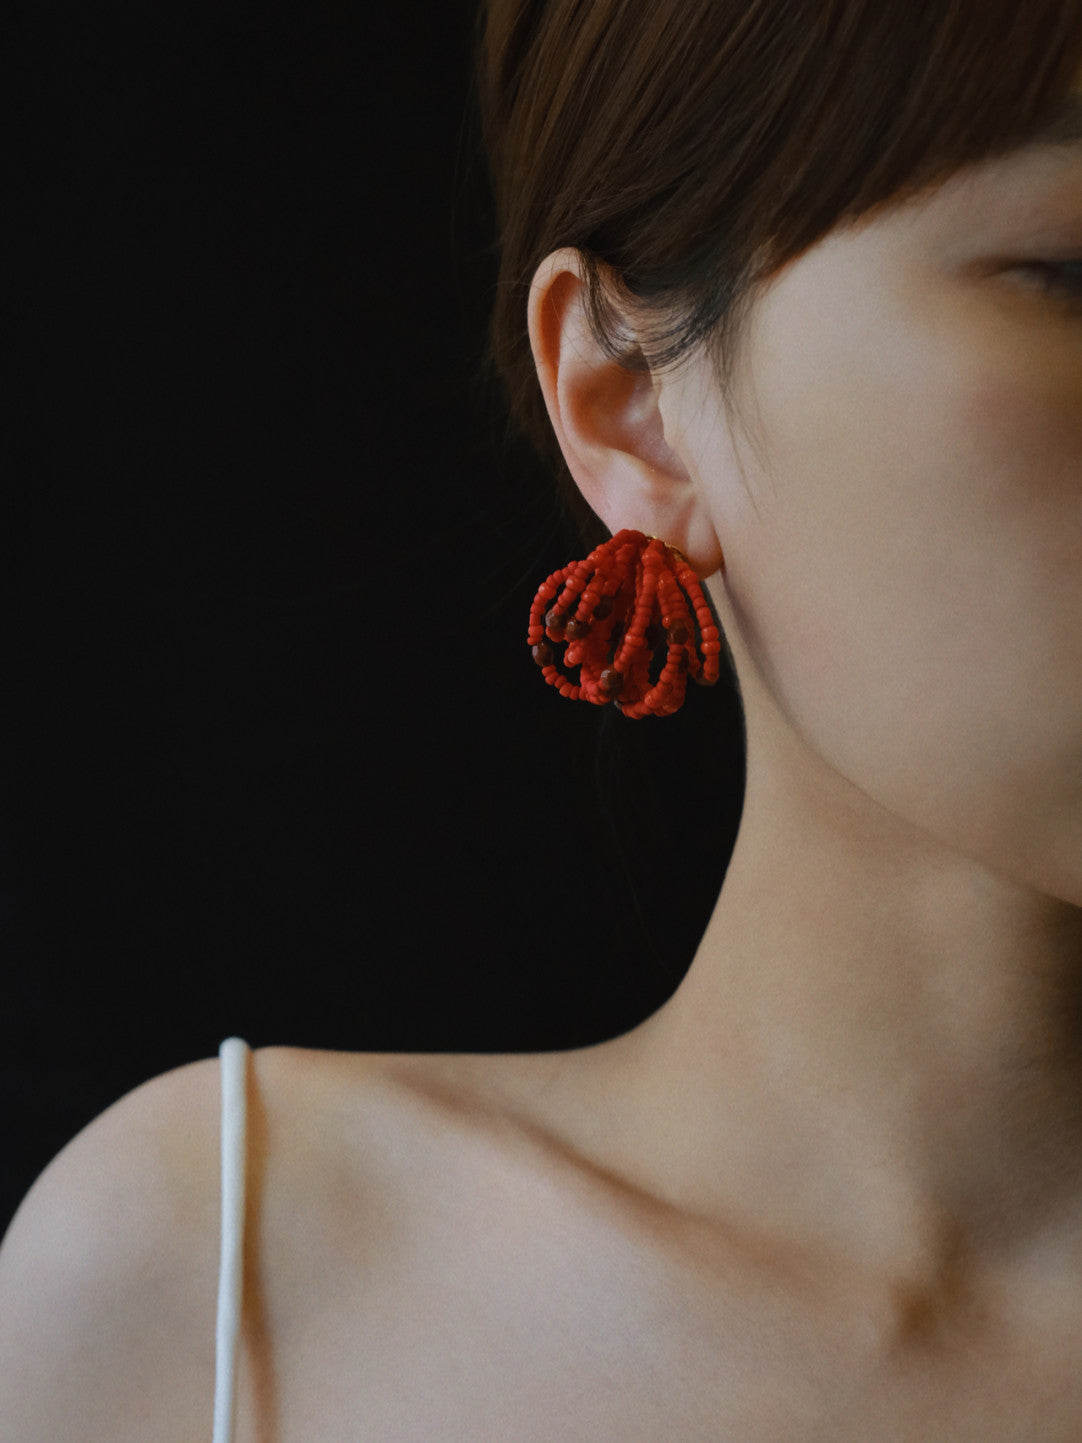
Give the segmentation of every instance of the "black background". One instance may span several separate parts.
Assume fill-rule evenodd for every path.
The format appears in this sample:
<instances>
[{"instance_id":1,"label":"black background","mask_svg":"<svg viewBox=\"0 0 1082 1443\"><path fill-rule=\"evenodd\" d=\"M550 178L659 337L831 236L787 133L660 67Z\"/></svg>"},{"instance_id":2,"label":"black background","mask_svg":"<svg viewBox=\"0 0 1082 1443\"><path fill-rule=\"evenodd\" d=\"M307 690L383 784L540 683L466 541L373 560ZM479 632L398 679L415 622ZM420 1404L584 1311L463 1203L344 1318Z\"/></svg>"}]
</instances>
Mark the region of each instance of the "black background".
<instances>
[{"instance_id":1,"label":"black background","mask_svg":"<svg viewBox=\"0 0 1082 1443\"><path fill-rule=\"evenodd\" d=\"M0 1064L4 1126L0 1228L48 1160L97 1113L147 1077L216 1052L220 1039L350 1050L522 1051L582 1045L627 1030L669 996L690 962L715 900L738 823L744 778L739 713L732 688L694 689L677 717L636 721L563 699L541 681L524 640L530 599L543 578L582 550L559 526L551 484L526 453L504 452L477 378L495 267L490 209L469 89L474 4L182 3L14 7L4 12L6 212L16 247L2 280L3 329L17 374L8 382L3 520L3 719L0 914L4 980Z\"/></svg>"}]
</instances>

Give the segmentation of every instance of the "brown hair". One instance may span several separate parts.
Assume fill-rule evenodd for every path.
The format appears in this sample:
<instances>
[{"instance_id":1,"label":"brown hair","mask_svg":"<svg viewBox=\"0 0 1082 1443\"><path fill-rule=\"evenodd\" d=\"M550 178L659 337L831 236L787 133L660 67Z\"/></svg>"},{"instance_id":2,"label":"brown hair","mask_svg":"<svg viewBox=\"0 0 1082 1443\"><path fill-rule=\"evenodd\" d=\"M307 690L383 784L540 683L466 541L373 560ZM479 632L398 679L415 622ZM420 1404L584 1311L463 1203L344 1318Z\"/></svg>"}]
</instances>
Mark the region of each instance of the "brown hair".
<instances>
[{"instance_id":1,"label":"brown hair","mask_svg":"<svg viewBox=\"0 0 1082 1443\"><path fill-rule=\"evenodd\" d=\"M530 349L526 318L530 281L543 257L564 245L579 248L585 262L588 320L605 352L634 370L665 367L705 344L727 398L743 320L760 285L837 225L923 189L966 165L1006 151L1035 133L1070 84L1082 40L1082 0L485 0L476 36L476 80L498 229L499 269L484 369L488 383L503 391L511 422L560 481L564 510L591 545L606 535L569 476L546 412ZM645 356L623 334L609 297L637 303L653 318Z\"/></svg>"}]
</instances>

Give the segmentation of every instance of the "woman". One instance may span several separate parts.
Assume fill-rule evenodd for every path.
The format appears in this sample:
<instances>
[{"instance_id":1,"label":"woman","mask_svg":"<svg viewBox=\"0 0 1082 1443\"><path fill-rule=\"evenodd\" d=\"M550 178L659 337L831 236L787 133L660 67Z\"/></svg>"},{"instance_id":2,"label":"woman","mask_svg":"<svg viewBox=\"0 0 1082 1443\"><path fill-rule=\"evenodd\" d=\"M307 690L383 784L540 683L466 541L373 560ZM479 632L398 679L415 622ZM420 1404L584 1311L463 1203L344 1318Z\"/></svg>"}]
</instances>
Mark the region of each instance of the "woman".
<instances>
[{"instance_id":1,"label":"woman","mask_svg":"<svg viewBox=\"0 0 1082 1443\"><path fill-rule=\"evenodd\" d=\"M736 671L747 727L747 779L740 835L711 921L686 978L667 1005L623 1037L571 1052L506 1056L358 1056L269 1047L251 1058L235 1439L453 1440L1078 1440L1082 1431L1082 10L1076 0L1005 4L715 0L490 0L479 58L502 252L492 351L518 422L558 463L609 533L632 528L683 553L709 593ZM53 1161L24 1202L0 1254L0 1418L12 1439L189 1440L209 1432L219 1257L219 1060L210 1058L151 1081L109 1109ZM672 786L695 788L695 758L678 756Z\"/></svg>"}]
</instances>

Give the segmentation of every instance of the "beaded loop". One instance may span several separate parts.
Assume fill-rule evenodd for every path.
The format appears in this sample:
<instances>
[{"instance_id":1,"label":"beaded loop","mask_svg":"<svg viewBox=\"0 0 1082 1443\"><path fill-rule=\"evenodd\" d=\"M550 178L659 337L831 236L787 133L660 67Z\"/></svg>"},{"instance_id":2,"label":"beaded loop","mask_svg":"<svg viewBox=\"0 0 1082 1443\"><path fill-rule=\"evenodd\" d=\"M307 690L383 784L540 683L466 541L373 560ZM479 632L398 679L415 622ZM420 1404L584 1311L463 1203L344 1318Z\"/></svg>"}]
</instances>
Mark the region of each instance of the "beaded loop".
<instances>
[{"instance_id":1,"label":"beaded loop","mask_svg":"<svg viewBox=\"0 0 1082 1443\"><path fill-rule=\"evenodd\" d=\"M698 579L684 554L659 538L624 529L596 548L584 561L574 562L552 574L540 587L531 606L528 643L545 680L567 698L603 705L612 700L625 716L671 715L683 704L689 675L699 685L714 685L719 677L721 638ZM579 682L575 683L557 666L551 642L567 642L561 664L580 669ZM655 682L649 677L655 652L664 645L667 653Z\"/></svg>"}]
</instances>

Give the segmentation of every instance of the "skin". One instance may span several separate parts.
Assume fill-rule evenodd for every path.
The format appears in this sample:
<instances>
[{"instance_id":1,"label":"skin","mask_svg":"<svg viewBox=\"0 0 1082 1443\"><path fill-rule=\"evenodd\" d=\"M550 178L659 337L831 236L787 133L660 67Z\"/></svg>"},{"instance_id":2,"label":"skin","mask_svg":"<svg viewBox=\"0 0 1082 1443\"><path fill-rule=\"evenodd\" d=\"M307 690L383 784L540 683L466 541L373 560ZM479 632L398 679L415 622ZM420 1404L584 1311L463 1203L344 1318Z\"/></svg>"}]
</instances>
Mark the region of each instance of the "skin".
<instances>
[{"instance_id":1,"label":"skin","mask_svg":"<svg viewBox=\"0 0 1082 1443\"><path fill-rule=\"evenodd\" d=\"M587 1140L616 1172L698 1219L753 1218L762 1237L858 1271L891 1316L904 1319L916 1298L934 1316L979 1289L1014 1321L1059 1318L1063 1277L1074 1300L1082 1291L1082 295L1045 285L1029 263L1082 258L1082 144L1029 148L955 175L945 186L828 237L781 271L755 305L729 412L703 356L670 372L633 376L604 357L585 325L580 257L571 249L549 255L534 277L527 321L548 414L577 485L609 529L633 527L680 546L708 587L735 658L748 734L747 797L736 849L702 945L674 998L638 1029L576 1060L614 1105L610 1132Z\"/></svg>"}]
</instances>

